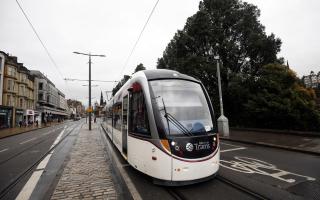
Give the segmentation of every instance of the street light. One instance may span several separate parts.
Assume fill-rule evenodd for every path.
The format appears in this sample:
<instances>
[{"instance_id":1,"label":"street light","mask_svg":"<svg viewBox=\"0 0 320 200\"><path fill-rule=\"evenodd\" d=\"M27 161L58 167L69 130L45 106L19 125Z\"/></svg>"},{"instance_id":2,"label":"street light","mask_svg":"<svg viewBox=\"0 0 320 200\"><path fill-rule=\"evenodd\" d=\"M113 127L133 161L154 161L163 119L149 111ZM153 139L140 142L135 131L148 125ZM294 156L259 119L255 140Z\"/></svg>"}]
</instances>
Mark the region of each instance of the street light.
<instances>
[{"instance_id":1,"label":"street light","mask_svg":"<svg viewBox=\"0 0 320 200\"><path fill-rule=\"evenodd\" d=\"M218 119L217 121L218 123L218 132L223 134L223 136L229 137L229 128L228 119L224 116L223 105L222 93L221 84L220 69L219 62L220 64L220 59L218 55L215 55L214 58L215 61L216 59L217 67L218 85L219 93L220 111L221 115Z\"/></svg>"},{"instance_id":2,"label":"street light","mask_svg":"<svg viewBox=\"0 0 320 200\"><path fill-rule=\"evenodd\" d=\"M83 55L88 56L89 56L89 111L93 110L92 109L91 100L91 58L92 56L99 57L107 57L104 55L97 55L89 53L85 53L77 52L76 51L72 53ZM91 112L89 112L89 130L91 130Z\"/></svg>"}]
</instances>

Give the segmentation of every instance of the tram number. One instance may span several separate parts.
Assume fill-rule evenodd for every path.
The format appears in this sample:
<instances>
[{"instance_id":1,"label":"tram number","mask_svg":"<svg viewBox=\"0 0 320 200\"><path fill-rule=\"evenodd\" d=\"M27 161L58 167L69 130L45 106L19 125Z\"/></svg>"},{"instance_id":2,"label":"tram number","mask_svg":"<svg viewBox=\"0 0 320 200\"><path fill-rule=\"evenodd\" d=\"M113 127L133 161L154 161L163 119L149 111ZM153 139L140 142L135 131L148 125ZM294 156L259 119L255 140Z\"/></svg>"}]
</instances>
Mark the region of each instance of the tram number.
<instances>
[{"instance_id":1,"label":"tram number","mask_svg":"<svg viewBox=\"0 0 320 200\"><path fill-rule=\"evenodd\" d=\"M315 181L316 179L312 177L302 175L294 173L279 169L274 165L267 162L252 158L246 157L240 157L236 156L234 160L229 161L220 159L220 166L224 167L225 168L233 170L238 172L250 174L258 174L272 177L281 181L283 181L289 183L293 183L295 182L297 178L302 178L311 181ZM292 178L284 178L286 177L294 177Z\"/></svg>"}]
</instances>

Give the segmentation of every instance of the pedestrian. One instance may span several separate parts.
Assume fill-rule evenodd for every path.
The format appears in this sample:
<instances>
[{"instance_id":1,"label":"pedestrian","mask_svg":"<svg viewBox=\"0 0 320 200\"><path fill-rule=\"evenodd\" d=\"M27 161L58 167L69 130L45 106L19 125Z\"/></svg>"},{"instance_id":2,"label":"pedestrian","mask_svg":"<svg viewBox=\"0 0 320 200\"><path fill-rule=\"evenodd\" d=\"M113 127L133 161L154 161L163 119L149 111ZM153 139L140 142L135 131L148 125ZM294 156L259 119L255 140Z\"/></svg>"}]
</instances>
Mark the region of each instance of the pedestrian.
<instances>
[{"instance_id":1,"label":"pedestrian","mask_svg":"<svg viewBox=\"0 0 320 200\"><path fill-rule=\"evenodd\" d=\"M20 120L19 123L19 127L22 127L22 120Z\"/></svg>"}]
</instances>

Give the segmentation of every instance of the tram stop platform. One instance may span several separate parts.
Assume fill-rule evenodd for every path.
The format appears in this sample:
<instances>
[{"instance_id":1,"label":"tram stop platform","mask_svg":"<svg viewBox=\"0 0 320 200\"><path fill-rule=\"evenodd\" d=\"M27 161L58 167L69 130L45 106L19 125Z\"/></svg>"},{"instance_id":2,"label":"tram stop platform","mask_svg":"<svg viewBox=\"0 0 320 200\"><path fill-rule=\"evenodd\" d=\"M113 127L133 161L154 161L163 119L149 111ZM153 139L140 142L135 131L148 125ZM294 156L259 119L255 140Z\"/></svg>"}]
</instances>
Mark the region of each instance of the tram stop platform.
<instances>
[{"instance_id":1,"label":"tram stop platform","mask_svg":"<svg viewBox=\"0 0 320 200\"><path fill-rule=\"evenodd\" d=\"M258 129L230 129L230 133L228 137L221 135L219 139L250 144L259 145L278 148L283 149L305 153L309 153L317 155L320 155L320 133L313 133L311 134L307 132L292 133L283 131L277 131Z\"/></svg>"},{"instance_id":2,"label":"tram stop platform","mask_svg":"<svg viewBox=\"0 0 320 200\"><path fill-rule=\"evenodd\" d=\"M99 130L99 123L92 123L92 130L88 131L88 124L84 124L81 129L70 154L70 158L64 169L52 196L51 195L51 200L70 199L119 199L115 183L112 178L111 168L106 157Z\"/></svg>"}]
</instances>

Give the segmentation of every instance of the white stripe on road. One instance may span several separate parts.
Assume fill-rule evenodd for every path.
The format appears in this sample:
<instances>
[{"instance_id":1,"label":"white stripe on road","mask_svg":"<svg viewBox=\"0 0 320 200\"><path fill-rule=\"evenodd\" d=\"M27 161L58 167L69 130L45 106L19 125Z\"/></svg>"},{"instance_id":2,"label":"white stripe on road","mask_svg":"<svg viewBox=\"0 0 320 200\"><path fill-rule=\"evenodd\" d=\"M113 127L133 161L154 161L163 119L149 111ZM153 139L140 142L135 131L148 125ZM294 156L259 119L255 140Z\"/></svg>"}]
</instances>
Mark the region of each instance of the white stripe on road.
<instances>
[{"instance_id":1,"label":"white stripe on road","mask_svg":"<svg viewBox=\"0 0 320 200\"><path fill-rule=\"evenodd\" d=\"M41 171L35 171L29 179L28 181L23 188L19 194L16 198L16 200L28 200L30 197L39 179L43 172L43 170L39 170Z\"/></svg>"},{"instance_id":2,"label":"white stripe on road","mask_svg":"<svg viewBox=\"0 0 320 200\"><path fill-rule=\"evenodd\" d=\"M32 175L29 179L28 181L20 192L16 199L17 200L28 200L31 196L31 195L35 188L41 176L51 157L54 150L53 150L38 164L37 169L39 171L34 171ZM64 127L64 128L54 142L50 149L54 147L61 139L62 135L64 132L66 127Z\"/></svg>"},{"instance_id":3,"label":"white stripe on road","mask_svg":"<svg viewBox=\"0 0 320 200\"><path fill-rule=\"evenodd\" d=\"M228 149L219 151L222 153L225 152L233 151L247 149L244 147L238 147L240 148Z\"/></svg>"},{"instance_id":4,"label":"white stripe on road","mask_svg":"<svg viewBox=\"0 0 320 200\"><path fill-rule=\"evenodd\" d=\"M37 170L44 170L50 159L52 155L52 153L51 153L47 155L40 163L37 167Z\"/></svg>"},{"instance_id":5,"label":"white stripe on road","mask_svg":"<svg viewBox=\"0 0 320 200\"><path fill-rule=\"evenodd\" d=\"M24 144L37 139L37 137L33 138L32 138L23 142L19 143L20 144Z\"/></svg>"},{"instance_id":6,"label":"white stripe on road","mask_svg":"<svg viewBox=\"0 0 320 200\"><path fill-rule=\"evenodd\" d=\"M243 147L241 146L235 145L222 142L219 143L222 144L236 147Z\"/></svg>"},{"instance_id":7,"label":"white stripe on road","mask_svg":"<svg viewBox=\"0 0 320 200\"><path fill-rule=\"evenodd\" d=\"M6 148L6 149L0 150L0 153L4 152L10 149Z\"/></svg>"}]
</instances>

